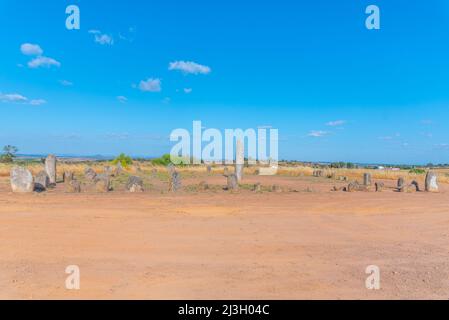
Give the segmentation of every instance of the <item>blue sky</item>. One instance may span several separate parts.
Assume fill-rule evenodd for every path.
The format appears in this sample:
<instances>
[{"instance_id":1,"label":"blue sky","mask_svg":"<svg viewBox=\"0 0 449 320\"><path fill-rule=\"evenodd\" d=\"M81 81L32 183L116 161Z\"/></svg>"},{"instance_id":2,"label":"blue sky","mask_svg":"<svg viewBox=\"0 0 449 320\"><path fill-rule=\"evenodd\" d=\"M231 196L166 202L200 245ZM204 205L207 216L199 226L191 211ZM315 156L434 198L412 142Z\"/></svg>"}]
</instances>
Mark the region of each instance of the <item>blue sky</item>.
<instances>
[{"instance_id":1,"label":"blue sky","mask_svg":"<svg viewBox=\"0 0 449 320\"><path fill-rule=\"evenodd\" d=\"M449 79L449 4L444 0L414 1L397 0L345 1L236 1L144 1L54 0L39 4L35 1L3 0L0 4L0 49L0 106L2 110L0 144L16 144L22 153L93 154L113 155L122 152L143 156L157 156L170 150L169 133L176 128L191 128L193 120L201 120L205 127L222 129L270 126L279 129L279 158L313 161L341 161L393 163L449 163ZM65 29L65 8L71 4L79 5L81 12L81 30ZM381 12L381 30L365 29L365 8L371 4L379 5Z\"/></svg>"}]
</instances>

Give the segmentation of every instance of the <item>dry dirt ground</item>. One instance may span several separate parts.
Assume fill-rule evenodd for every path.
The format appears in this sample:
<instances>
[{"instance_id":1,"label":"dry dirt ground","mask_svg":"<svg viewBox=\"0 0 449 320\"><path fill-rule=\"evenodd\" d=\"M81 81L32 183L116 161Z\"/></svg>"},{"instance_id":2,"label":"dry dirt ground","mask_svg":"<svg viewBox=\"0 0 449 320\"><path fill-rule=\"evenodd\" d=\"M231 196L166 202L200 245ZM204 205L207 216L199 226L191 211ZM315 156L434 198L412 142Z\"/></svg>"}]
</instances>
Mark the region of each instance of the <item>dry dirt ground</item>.
<instances>
[{"instance_id":1,"label":"dry dirt ground","mask_svg":"<svg viewBox=\"0 0 449 320\"><path fill-rule=\"evenodd\" d=\"M244 189L235 194L220 190L182 192L174 195L154 191L141 194L118 192L106 194L65 194L60 185L49 193L23 195L10 193L7 177L0 180L0 299L7 299L304 299L449 299L449 185L443 185L440 194L416 193L397 193L389 189L382 193L366 192L347 193L329 191L336 182L318 178L262 177L252 176L247 178L246 183L260 182L264 185L276 184L294 189L299 192L265 192L258 194ZM381 290L365 289L365 268L376 264L381 270ZM67 265L79 265L81 273L81 290L66 290L65 284ZM225 185L225 179L219 175L185 179L185 186L205 180L212 184ZM386 180L387 185L392 187L395 182Z\"/></svg>"}]
</instances>

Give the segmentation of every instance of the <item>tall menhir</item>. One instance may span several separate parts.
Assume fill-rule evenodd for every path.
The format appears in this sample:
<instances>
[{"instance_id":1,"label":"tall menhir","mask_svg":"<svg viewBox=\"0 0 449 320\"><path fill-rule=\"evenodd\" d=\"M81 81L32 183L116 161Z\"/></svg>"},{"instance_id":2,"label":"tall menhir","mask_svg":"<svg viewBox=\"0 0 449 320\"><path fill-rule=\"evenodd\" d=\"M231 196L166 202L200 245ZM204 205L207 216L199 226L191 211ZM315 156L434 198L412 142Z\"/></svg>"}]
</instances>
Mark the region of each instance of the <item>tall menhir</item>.
<instances>
[{"instance_id":1,"label":"tall menhir","mask_svg":"<svg viewBox=\"0 0 449 320\"><path fill-rule=\"evenodd\" d=\"M53 155L48 155L45 161L45 170L49 178L50 185L52 185L56 184L56 178L57 174L56 167L56 157Z\"/></svg>"}]
</instances>

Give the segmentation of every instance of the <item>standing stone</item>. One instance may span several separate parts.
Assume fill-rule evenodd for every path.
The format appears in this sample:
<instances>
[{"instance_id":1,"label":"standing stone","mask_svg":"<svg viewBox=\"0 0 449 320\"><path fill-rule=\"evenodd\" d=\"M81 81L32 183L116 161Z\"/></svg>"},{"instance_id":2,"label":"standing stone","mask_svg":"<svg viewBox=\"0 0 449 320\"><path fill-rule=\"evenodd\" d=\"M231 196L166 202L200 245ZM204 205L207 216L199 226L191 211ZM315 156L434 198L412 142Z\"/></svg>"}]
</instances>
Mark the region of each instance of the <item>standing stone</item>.
<instances>
[{"instance_id":1,"label":"standing stone","mask_svg":"<svg viewBox=\"0 0 449 320\"><path fill-rule=\"evenodd\" d=\"M236 144L236 155L235 174L238 182L239 184L242 180L243 176L244 162L244 146L242 141L238 140Z\"/></svg>"},{"instance_id":2,"label":"standing stone","mask_svg":"<svg viewBox=\"0 0 449 320\"><path fill-rule=\"evenodd\" d=\"M397 184L397 188L399 189L403 188L404 184L405 186L405 182L404 177L403 179L402 177L398 179Z\"/></svg>"},{"instance_id":3,"label":"standing stone","mask_svg":"<svg viewBox=\"0 0 449 320\"><path fill-rule=\"evenodd\" d=\"M371 174L369 173L365 173L363 177L363 185L366 186L370 186L371 184Z\"/></svg>"},{"instance_id":4,"label":"standing stone","mask_svg":"<svg viewBox=\"0 0 449 320\"><path fill-rule=\"evenodd\" d=\"M127 183L126 188L128 191L133 193L138 192L143 192L144 190L144 186L143 181L140 177L134 176L130 176Z\"/></svg>"},{"instance_id":5,"label":"standing stone","mask_svg":"<svg viewBox=\"0 0 449 320\"><path fill-rule=\"evenodd\" d=\"M119 162L118 162L115 169L115 174L116 176L120 175L123 171L123 167L121 163Z\"/></svg>"},{"instance_id":6,"label":"standing stone","mask_svg":"<svg viewBox=\"0 0 449 320\"><path fill-rule=\"evenodd\" d=\"M260 183L256 183L253 188L253 191L256 192L261 192L261 185Z\"/></svg>"},{"instance_id":7,"label":"standing stone","mask_svg":"<svg viewBox=\"0 0 449 320\"><path fill-rule=\"evenodd\" d=\"M86 168L84 173L87 180L90 181L94 181L96 179L97 175L96 173L92 168L88 167L89 168Z\"/></svg>"},{"instance_id":8,"label":"standing stone","mask_svg":"<svg viewBox=\"0 0 449 320\"><path fill-rule=\"evenodd\" d=\"M382 192L384 187L384 183L380 182L376 182L375 184L375 188L376 192Z\"/></svg>"},{"instance_id":9,"label":"standing stone","mask_svg":"<svg viewBox=\"0 0 449 320\"><path fill-rule=\"evenodd\" d=\"M176 192L181 189L181 177L179 173L175 171L171 171L173 172L169 175L169 191L172 192Z\"/></svg>"},{"instance_id":10,"label":"standing stone","mask_svg":"<svg viewBox=\"0 0 449 320\"><path fill-rule=\"evenodd\" d=\"M80 193L81 191L81 183L78 181L74 179L71 180L66 182L65 181L64 187L65 185L65 192L68 193Z\"/></svg>"},{"instance_id":11,"label":"standing stone","mask_svg":"<svg viewBox=\"0 0 449 320\"><path fill-rule=\"evenodd\" d=\"M31 173L28 169L22 167L18 167L17 166L13 167L10 173L10 177L11 187L13 192L22 193L24 193L33 192L34 188L34 181L33 177Z\"/></svg>"},{"instance_id":12,"label":"standing stone","mask_svg":"<svg viewBox=\"0 0 449 320\"><path fill-rule=\"evenodd\" d=\"M207 167L207 172L210 173L211 173L212 169L212 168L209 164Z\"/></svg>"},{"instance_id":13,"label":"standing stone","mask_svg":"<svg viewBox=\"0 0 449 320\"><path fill-rule=\"evenodd\" d=\"M170 176L171 175L175 172L175 167L174 165L170 163L167 167L167 170Z\"/></svg>"},{"instance_id":14,"label":"standing stone","mask_svg":"<svg viewBox=\"0 0 449 320\"><path fill-rule=\"evenodd\" d=\"M158 171L157 170L156 168L153 168L151 172L152 174L152 178L156 178L157 176Z\"/></svg>"},{"instance_id":15,"label":"standing stone","mask_svg":"<svg viewBox=\"0 0 449 320\"><path fill-rule=\"evenodd\" d=\"M279 193L283 191L281 187L278 185L272 185L271 190L273 192Z\"/></svg>"},{"instance_id":16,"label":"standing stone","mask_svg":"<svg viewBox=\"0 0 449 320\"><path fill-rule=\"evenodd\" d=\"M70 171L65 171L63 174L63 179L64 183L70 182L70 181L74 179L74 173Z\"/></svg>"},{"instance_id":17,"label":"standing stone","mask_svg":"<svg viewBox=\"0 0 449 320\"><path fill-rule=\"evenodd\" d=\"M236 174L229 174L227 177L227 190L238 190L238 186L239 187L237 178Z\"/></svg>"},{"instance_id":18,"label":"standing stone","mask_svg":"<svg viewBox=\"0 0 449 320\"><path fill-rule=\"evenodd\" d=\"M414 187L416 192L420 192L421 191L419 185L419 183L415 180L411 182L410 186L413 186Z\"/></svg>"},{"instance_id":19,"label":"standing stone","mask_svg":"<svg viewBox=\"0 0 449 320\"><path fill-rule=\"evenodd\" d=\"M34 190L38 192L42 192L46 190L50 185L50 180L48 174L44 171L42 171L38 173L35 178L35 185Z\"/></svg>"},{"instance_id":20,"label":"standing stone","mask_svg":"<svg viewBox=\"0 0 449 320\"><path fill-rule=\"evenodd\" d=\"M226 178L229 174L229 170L228 167L225 167L224 170L224 175Z\"/></svg>"},{"instance_id":21,"label":"standing stone","mask_svg":"<svg viewBox=\"0 0 449 320\"><path fill-rule=\"evenodd\" d=\"M428 171L426 176L425 183L425 188L426 192L438 192L439 190L438 181L436 173L432 171Z\"/></svg>"},{"instance_id":22,"label":"standing stone","mask_svg":"<svg viewBox=\"0 0 449 320\"><path fill-rule=\"evenodd\" d=\"M104 173L105 174L106 174L111 177L115 175L114 174L113 170L111 166L105 166L103 171Z\"/></svg>"},{"instance_id":23,"label":"standing stone","mask_svg":"<svg viewBox=\"0 0 449 320\"><path fill-rule=\"evenodd\" d=\"M56 157L53 155L48 155L46 159L45 160L45 170L49 178L50 184L52 185L56 184L57 171L56 170Z\"/></svg>"},{"instance_id":24,"label":"standing stone","mask_svg":"<svg viewBox=\"0 0 449 320\"><path fill-rule=\"evenodd\" d=\"M359 187L359 184L356 182L351 182L346 189L347 192L351 192L358 191Z\"/></svg>"},{"instance_id":25,"label":"standing stone","mask_svg":"<svg viewBox=\"0 0 449 320\"><path fill-rule=\"evenodd\" d=\"M204 191L209 190L210 188L208 184L206 183L208 182L202 181L201 181L198 186L199 188L199 190Z\"/></svg>"},{"instance_id":26,"label":"standing stone","mask_svg":"<svg viewBox=\"0 0 449 320\"><path fill-rule=\"evenodd\" d=\"M108 176L104 174L100 174L96 176L94 181L95 185L95 191L98 192L105 193L110 191L111 189L111 184L109 176Z\"/></svg>"}]
</instances>

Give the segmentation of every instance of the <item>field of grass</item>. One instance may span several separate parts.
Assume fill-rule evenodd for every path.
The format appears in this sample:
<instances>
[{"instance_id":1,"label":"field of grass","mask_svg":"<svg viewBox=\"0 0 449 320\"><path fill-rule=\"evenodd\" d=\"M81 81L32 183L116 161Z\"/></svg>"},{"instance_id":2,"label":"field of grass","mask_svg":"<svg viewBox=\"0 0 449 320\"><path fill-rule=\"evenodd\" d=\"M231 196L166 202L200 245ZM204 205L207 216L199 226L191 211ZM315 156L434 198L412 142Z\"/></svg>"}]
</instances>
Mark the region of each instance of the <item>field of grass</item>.
<instances>
[{"instance_id":1,"label":"field of grass","mask_svg":"<svg viewBox=\"0 0 449 320\"><path fill-rule=\"evenodd\" d=\"M425 173L418 174L409 172L409 170L405 170L395 171L391 170L347 169L318 169L306 166L280 166L278 170L278 175L295 177L304 176L312 176L315 170L323 170L323 177L347 177L348 180L359 180L361 183L364 173L371 173L373 179L392 180L396 180L402 177L408 180L416 180L423 183L425 177ZM124 169L124 173L128 174L145 175L155 175L159 180L168 181L168 175L166 167L162 166L156 166L148 162L135 162L132 165ZM79 163L58 163L58 174L62 176L64 171L72 171L77 176L83 175L86 168L90 167L98 173L102 173L105 166L115 167L109 162L81 162ZM182 173L184 177L191 177L199 174L203 175L208 174L205 166L183 166L176 169ZM24 164L34 175L45 168L41 162L32 162ZM438 173L440 183L449 183L449 169L435 169L434 171ZM8 177L13 164L0 164L0 177ZM212 166L211 174L222 174L224 171L224 166ZM258 167L254 166L245 168L245 174L253 175L257 174ZM234 170L229 165L229 172ZM156 168L157 172L153 173Z\"/></svg>"}]
</instances>

